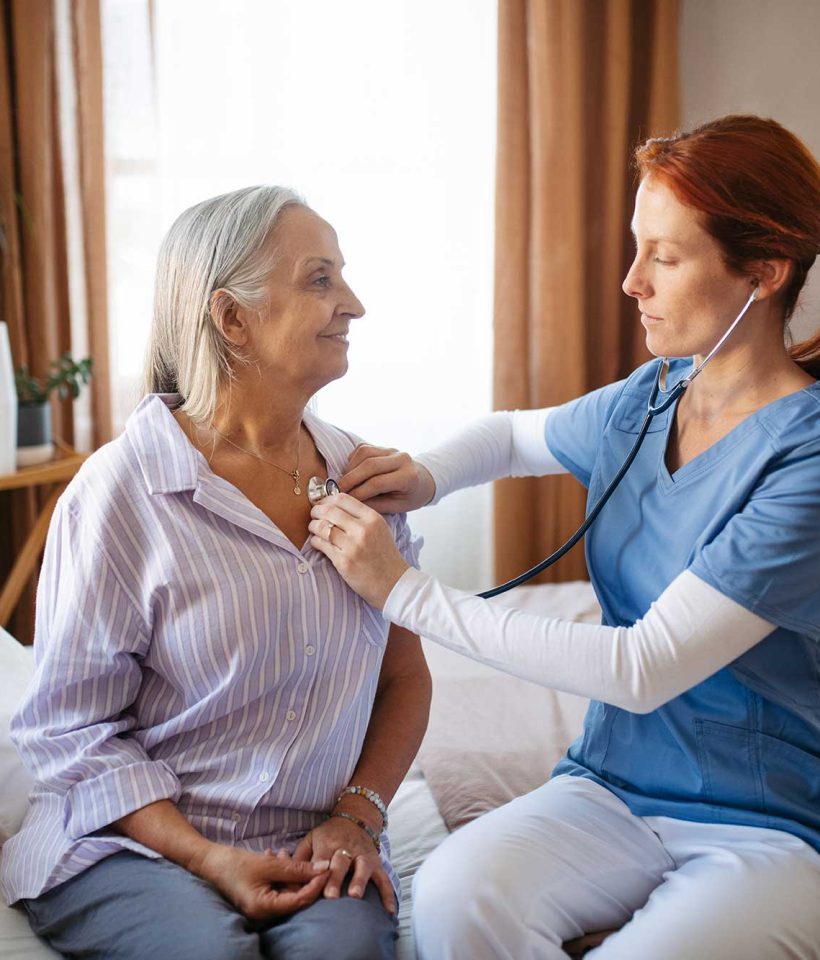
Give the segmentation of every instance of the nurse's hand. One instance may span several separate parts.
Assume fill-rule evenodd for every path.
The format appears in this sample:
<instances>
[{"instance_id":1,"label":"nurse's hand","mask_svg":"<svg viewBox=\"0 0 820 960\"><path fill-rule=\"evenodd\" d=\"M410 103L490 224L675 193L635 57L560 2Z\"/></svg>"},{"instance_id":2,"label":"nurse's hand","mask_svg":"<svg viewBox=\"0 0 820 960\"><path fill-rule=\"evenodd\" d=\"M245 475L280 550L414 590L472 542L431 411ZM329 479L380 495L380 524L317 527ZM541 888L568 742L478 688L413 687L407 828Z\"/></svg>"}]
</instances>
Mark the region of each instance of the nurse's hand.
<instances>
[{"instance_id":1,"label":"nurse's hand","mask_svg":"<svg viewBox=\"0 0 820 960\"><path fill-rule=\"evenodd\" d=\"M368 505L381 514L410 511L429 504L435 494L435 482L427 469L415 461L406 453L393 449L361 444L354 449L348 462L345 474L339 480L340 489Z\"/></svg>"},{"instance_id":2,"label":"nurse's hand","mask_svg":"<svg viewBox=\"0 0 820 960\"><path fill-rule=\"evenodd\" d=\"M327 498L312 508L309 529L311 533L310 544L317 550L325 554L348 585L371 605L381 610L392 588L409 566L397 549L390 529L384 519L375 511L347 494L341 493Z\"/></svg>"}]
</instances>

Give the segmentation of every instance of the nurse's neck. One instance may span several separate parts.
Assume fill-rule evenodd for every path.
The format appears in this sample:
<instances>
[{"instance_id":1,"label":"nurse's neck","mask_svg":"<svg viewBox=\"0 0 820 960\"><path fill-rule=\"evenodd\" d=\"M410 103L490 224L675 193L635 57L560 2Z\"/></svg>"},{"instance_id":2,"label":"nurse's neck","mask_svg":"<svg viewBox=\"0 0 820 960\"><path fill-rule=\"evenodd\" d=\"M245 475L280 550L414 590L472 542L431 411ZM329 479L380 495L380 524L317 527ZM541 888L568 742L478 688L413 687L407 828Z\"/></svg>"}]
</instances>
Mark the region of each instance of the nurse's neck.
<instances>
[{"instance_id":1,"label":"nurse's neck","mask_svg":"<svg viewBox=\"0 0 820 960\"><path fill-rule=\"evenodd\" d=\"M707 365L686 391L680 402L679 411L682 416L707 423L725 420L738 421L777 399L802 389L816 381L799 367L788 355L782 336L782 327L775 322L750 323L744 330L740 327ZM695 365L701 363L705 357L697 355L692 359Z\"/></svg>"}]
</instances>

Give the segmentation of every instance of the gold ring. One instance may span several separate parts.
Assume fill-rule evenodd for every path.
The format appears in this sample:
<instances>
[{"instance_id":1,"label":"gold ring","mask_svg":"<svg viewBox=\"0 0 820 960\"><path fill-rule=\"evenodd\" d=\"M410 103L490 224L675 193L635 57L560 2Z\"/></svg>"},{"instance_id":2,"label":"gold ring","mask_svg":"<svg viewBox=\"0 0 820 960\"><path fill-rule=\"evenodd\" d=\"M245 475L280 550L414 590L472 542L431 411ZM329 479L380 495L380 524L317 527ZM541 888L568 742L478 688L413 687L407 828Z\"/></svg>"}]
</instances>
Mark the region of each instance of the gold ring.
<instances>
[{"instance_id":1,"label":"gold ring","mask_svg":"<svg viewBox=\"0 0 820 960\"><path fill-rule=\"evenodd\" d=\"M345 849L337 849L336 853L340 854L346 857L351 860L355 860L355 856Z\"/></svg>"}]
</instances>

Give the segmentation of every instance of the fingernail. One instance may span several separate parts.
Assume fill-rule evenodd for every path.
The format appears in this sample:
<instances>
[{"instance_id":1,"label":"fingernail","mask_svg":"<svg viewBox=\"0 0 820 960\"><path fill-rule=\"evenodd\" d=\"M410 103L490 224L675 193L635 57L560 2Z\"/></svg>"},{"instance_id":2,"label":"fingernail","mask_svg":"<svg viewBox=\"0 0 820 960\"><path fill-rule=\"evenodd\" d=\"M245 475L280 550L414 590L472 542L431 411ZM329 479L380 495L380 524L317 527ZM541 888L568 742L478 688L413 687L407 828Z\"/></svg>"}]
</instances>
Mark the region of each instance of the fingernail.
<instances>
[{"instance_id":1,"label":"fingernail","mask_svg":"<svg viewBox=\"0 0 820 960\"><path fill-rule=\"evenodd\" d=\"M338 898L339 894L338 890L330 888L326 888L325 893L326 898Z\"/></svg>"},{"instance_id":2,"label":"fingernail","mask_svg":"<svg viewBox=\"0 0 820 960\"><path fill-rule=\"evenodd\" d=\"M361 889L357 887L350 887L348 892L350 896L357 897L361 897Z\"/></svg>"},{"instance_id":3,"label":"fingernail","mask_svg":"<svg viewBox=\"0 0 820 960\"><path fill-rule=\"evenodd\" d=\"M323 872L328 869L329 869L330 863L328 860L323 860L319 861L315 861L313 864L313 868L315 872Z\"/></svg>"}]
</instances>

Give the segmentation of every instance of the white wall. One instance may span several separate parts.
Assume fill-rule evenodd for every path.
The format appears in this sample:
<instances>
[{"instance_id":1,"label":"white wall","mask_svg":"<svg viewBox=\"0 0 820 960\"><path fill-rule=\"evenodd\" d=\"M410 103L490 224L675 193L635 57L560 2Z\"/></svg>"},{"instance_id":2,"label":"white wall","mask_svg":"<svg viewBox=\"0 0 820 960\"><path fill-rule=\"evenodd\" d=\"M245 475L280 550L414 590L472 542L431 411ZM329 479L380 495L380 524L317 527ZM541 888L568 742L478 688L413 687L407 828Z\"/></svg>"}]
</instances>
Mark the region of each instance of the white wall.
<instances>
[{"instance_id":1,"label":"white wall","mask_svg":"<svg viewBox=\"0 0 820 960\"><path fill-rule=\"evenodd\" d=\"M820 0L682 0L680 48L681 66L682 125L684 129L723 114L743 112L772 117L801 137L815 154L820 157ZM802 339L820 326L820 266L815 265L791 327L795 339Z\"/></svg>"}]
</instances>

